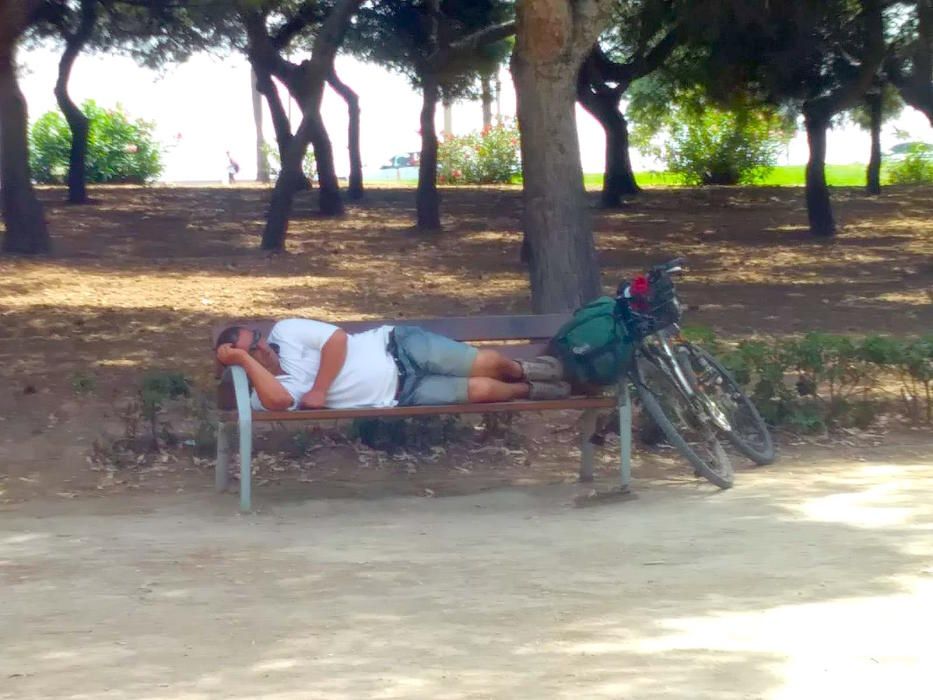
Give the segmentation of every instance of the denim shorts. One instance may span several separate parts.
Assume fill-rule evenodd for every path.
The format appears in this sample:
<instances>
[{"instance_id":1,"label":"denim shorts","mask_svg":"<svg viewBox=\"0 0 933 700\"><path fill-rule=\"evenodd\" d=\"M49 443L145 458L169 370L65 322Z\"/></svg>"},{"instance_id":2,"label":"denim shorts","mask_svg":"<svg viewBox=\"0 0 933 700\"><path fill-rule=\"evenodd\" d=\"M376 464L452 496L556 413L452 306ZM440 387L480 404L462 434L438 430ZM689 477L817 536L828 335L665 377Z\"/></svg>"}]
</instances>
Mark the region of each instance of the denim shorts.
<instances>
[{"instance_id":1,"label":"denim shorts","mask_svg":"<svg viewBox=\"0 0 933 700\"><path fill-rule=\"evenodd\" d=\"M468 402L468 378L478 352L476 347L412 326L397 326L393 331L399 360L406 371L397 402L402 406L423 405L439 405Z\"/></svg>"}]
</instances>

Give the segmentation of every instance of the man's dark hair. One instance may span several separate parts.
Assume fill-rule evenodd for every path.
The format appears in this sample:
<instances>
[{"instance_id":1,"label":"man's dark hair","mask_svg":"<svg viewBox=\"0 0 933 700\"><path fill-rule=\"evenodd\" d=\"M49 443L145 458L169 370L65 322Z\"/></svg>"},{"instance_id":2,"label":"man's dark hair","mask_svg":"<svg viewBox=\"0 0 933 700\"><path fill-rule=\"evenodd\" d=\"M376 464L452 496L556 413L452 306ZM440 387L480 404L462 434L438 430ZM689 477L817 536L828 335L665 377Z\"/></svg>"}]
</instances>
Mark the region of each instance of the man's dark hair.
<instances>
[{"instance_id":1,"label":"man's dark hair","mask_svg":"<svg viewBox=\"0 0 933 700\"><path fill-rule=\"evenodd\" d=\"M239 326L232 326L224 329L218 336L215 345L215 352L222 344L235 344L237 341L242 330L249 330Z\"/></svg>"}]
</instances>

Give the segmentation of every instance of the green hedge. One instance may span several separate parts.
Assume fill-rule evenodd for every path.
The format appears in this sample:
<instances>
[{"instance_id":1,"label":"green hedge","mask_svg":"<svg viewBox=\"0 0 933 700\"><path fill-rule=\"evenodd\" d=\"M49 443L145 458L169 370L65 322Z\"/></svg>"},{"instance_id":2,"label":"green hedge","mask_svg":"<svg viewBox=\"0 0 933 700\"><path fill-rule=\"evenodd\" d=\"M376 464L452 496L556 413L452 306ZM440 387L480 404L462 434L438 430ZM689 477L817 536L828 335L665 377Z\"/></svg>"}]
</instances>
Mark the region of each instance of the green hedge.
<instances>
[{"instance_id":1,"label":"green hedge","mask_svg":"<svg viewBox=\"0 0 933 700\"><path fill-rule=\"evenodd\" d=\"M745 340L732 347L720 341L709 331L702 329L687 330L687 335L719 357L751 396L765 419L773 425L781 425L805 432L817 432L832 427L868 427L883 413L897 412L915 424L930 423L933 418L933 334L911 339L874 335L858 338L814 332L800 338L765 340Z\"/></svg>"},{"instance_id":2,"label":"green hedge","mask_svg":"<svg viewBox=\"0 0 933 700\"><path fill-rule=\"evenodd\" d=\"M119 108L109 110L100 107L90 99L80 107L89 120L88 148L86 162L87 183L117 183L142 184L153 180L161 174L163 168L159 146L153 136L154 124L141 120L132 120ZM33 125L30 132L30 168L36 182L47 184L62 184L67 178L71 140L71 131L63 115L58 111L50 111L41 116Z\"/></svg>"}]
</instances>

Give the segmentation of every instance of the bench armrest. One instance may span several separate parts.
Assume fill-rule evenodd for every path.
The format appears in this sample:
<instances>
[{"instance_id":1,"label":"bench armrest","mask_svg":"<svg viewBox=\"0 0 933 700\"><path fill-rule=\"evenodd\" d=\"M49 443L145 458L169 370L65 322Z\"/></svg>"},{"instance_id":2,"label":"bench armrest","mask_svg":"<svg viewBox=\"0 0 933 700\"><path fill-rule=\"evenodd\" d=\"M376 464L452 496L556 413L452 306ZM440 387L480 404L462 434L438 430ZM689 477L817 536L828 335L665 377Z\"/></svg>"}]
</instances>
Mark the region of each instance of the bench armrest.
<instances>
[{"instance_id":1,"label":"bench armrest","mask_svg":"<svg viewBox=\"0 0 933 700\"><path fill-rule=\"evenodd\" d=\"M252 412L250 397L250 385L245 369L237 365L232 365L225 368L219 382L219 396L223 398L225 388L229 391L229 387L232 383L234 397L237 413L241 419L245 416L251 416ZM228 410L231 407L220 404L221 410ZM229 393L225 394L229 398Z\"/></svg>"}]
</instances>

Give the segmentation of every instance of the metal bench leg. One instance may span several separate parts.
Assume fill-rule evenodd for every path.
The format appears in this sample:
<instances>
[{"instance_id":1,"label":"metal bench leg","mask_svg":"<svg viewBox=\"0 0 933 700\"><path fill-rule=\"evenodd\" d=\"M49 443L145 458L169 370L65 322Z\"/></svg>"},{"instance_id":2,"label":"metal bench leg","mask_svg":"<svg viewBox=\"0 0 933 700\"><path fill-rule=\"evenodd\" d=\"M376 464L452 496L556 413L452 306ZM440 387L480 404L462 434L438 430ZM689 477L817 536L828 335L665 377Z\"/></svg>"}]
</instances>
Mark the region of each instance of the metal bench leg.
<instances>
[{"instance_id":1,"label":"metal bench leg","mask_svg":"<svg viewBox=\"0 0 933 700\"><path fill-rule=\"evenodd\" d=\"M238 414L240 462L240 507L242 512L248 512L251 508L251 466L252 444L252 412L247 375L244 369L238 366L231 367L234 384Z\"/></svg>"},{"instance_id":2,"label":"metal bench leg","mask_svg":"<svg viewBox=\"0 0 933 700\"><path fill-rule=\"evenodd\" d=\"M217 428L217 455L215 469L215 489L218 493L222 493L227 489L228 483L228 470L230 453L229 432L231 425L219 420Z\"/></svg>"},{"instance_id":3,"label":"metal bench leg","mask_svg":"<svg viewBox=\"0 0 933 700\"><path fill-rule=\"evenodd\" d=\"M247 415L244 421L242 415L239 423L240 476L240 509L244 512L249 512L251 508L251 466L252 444L252 433L251 416Z\"/></svg>"},{"instance_id":4,"label":"metal bench leg","mask_svg":"<svg viewBox=\"0 0 933 700\"><path fill-rule=\"evenodd\" d=\"M632 429L632 407L628 383L624 381L619 385L618 399L620 438L620 458L621 488L623 492L628 491L630 487L631 475Z\"/></svg>"},{"instance_id":5,"label":"metal bench leg","mask_svg":"<svg viewBox=\"0 0 933 700\"><path fill-rule=\"evenodd\" d=\"M594 446L591 440L595 430L596 425L597 409L588 409L584 411L581 421L581 464L579 476L579 482L592 482L594 478Z\"/></svg>"}]
</instances>

